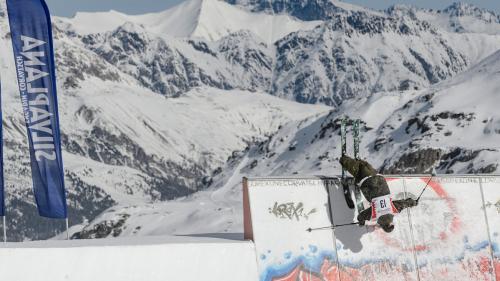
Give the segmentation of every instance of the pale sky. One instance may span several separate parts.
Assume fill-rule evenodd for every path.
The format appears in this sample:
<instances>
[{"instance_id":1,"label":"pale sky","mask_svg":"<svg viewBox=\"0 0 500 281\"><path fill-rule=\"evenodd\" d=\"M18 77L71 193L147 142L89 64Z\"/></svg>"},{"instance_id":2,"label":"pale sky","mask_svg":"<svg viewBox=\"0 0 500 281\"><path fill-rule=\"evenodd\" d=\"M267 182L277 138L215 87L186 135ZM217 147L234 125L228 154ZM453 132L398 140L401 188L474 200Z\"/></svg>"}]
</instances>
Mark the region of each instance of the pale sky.
<instances>
[{"instance_id":1,"label":"pale sky","mask_svg":"<svg viewBox=\"0 0 500 281\"><path fill-rule=\"evenodd\" d=\"M78 11L108 11L111 9L130 14L141 14L149 12L155 12L164 10L184 0L46 0L47 3L53 15L71 17ZM409 4L419 7L431 8L436 9L442 9L459 0L344 0L344 2L349 2L368 7L378 9L384 9L394 4L400 3ZM470 3L482 8L485 8L500 13L500 0L465 0L464 2Z\"/></svg>"}]
</instances>

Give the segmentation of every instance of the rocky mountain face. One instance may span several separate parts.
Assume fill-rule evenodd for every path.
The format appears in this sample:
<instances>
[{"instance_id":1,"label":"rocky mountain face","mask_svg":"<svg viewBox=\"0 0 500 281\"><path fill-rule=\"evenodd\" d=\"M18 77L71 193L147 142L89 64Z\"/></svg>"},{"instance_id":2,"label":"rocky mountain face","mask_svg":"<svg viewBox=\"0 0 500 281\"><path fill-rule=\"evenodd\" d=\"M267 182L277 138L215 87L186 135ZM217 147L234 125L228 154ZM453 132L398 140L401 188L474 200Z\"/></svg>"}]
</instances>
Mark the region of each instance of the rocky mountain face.
<instances>
[{"instance_id":1,"label":"rocky mountain face","mask_svg":"<svg viewBox=\"0 0 500 281\"><path fill-rule=\"evenodd\" d=\"M269 1L248 0L190 0L165 12L141 16L129 16L115 12L77 15L74 19L54 18L54 31L65 169L71 223L78 238L172 233L181 229L195 231L187 226L195 217L201 222L212 216L229 218L206 225L221 231L236 230L240 225L237 186L242 175L337 174L338 123L342 115L363 119L363 155L385 173L423 173L435 166L442 173L492 173L498 170L498 117L487 105L492 104L497 87L494 66L499 57L494 55L500 45L500 26L497 14L464 4L456 4L438 12L398 5L385 11L375 11L337 1L303 0ZM5 137L5 166L8 206L8 232L11 240L48 238L64 229L64 222L38 219L32 196L25 131L18 95L13 62L6 19L3 13L1 19L0 53L7 59L1 62ZM160 213L166 220L175 216L176 222L158 232L128 224L145 213L149 219ZM199 200L209 201L212 210L199 211ZM474 136L473 141L465 141L466 136ZM468 28L458 28L459 23Z\"/></svg>"},{"instance_id":2,"label":"rocky mountain face","mask_svg":"<svg viewBox=\"0 0 500 281\"><path fill-rule=\"evenodd\" d=\"M495 51L500 39L500 34L467 33L445 30L425 20L432 12L404 6L393 7L385 12L377 12L339 2L323 0L302 1L272 1L279 8L275 13L287 13L301 20L318 20L313 28L303 28L275 40L267 39L264 31L241 30L230 33L216 40L212 40L213 34L207 37L173 38L166 34L161 35L147 29L144 24L126 22L114 29L100 33L79 35L71 23L66 23L63 32L80 46L134 78L141 85L168 97L177 97L196 87L205 86L228 90L239 89L254 91L264 91L276 96L304 103L320 103L337 107L343 100L357 96L365 96L375 92L426 88L456 75ZM467 18L472 12L465 13L460 11L476 11L484 16L475 15L473 19L482 24L487 12L464 5L456 4L441 12L441 17ZM229 2L252 11L258 15L269 13L265 8L269 1ZM327 17L305 18L294 14L310 4L320 7L312 14L329 11L328 7L333 6ZM200 12L199 25L211 30L206 34L221 33L206 13ZM280 23L271 21L269 27L273 33L282 33ZM201 8L207 6L204 2L220 3L214 0L200 2ZM491 22L490 27L500 29L496 22ZM114 77L100 74L99 77L110 78ZM228 27L231 31L237 28Z\"/></svg>"},{"instance_id":3,"label":"rocky mountain face","mask_svg":"<svg viewBox=\"0 0 500 281\"><path fill-rule=\"evenodd\" d=\"M500 16L493 12L488 10L482 9L470 4L457 2L446 8L441 12L448 15L452 18L458 19L462 17L466 17L466 16L475 18L480 21L488 23L500 23ZM465 28L461 31L466 30Z\"/></svg>"},{"instance_id":4,"label":"rocky mountain face","mask_svg":"<svg viewBox=\"0 0 500 281\"><path fill-rule=\"evenodd\" d=\"M115 66L134 78L143 86L168 97L177 97L196 87L205 86L228 90L233 89L243 89L254 91L264 89L268 84L272 64L267 45L251 33L243 31L231 34L214 43L193 39L187 41L172 43L157 37L149 36L147 31L131 24L126 24L113 31L105 34L95 34L84 36L81 40L85 47L90 49L107 62Z\"/></svg>"},{"instance_id":5,"label":"rocky mountain face","mask_svg":"<svg viewBox=\"0 0 500 281\"><path fill-rule=\"evenodd\" d=\"M282 13L289 14L299 19L307 21L316 20L327 20L333 17L337 14L346 12L346 10L342 8L343 3L339 3L338 1L318 0L291 0L293 1L285 0L270 1L260 0L226 0L227 3L240 6L253 12L264 12L277 14Z\"/></svg>"},{"instance_id":6,"label":"rocky mountain face","mask_svg":"<svg viewBox=\"0 0 500 281\"><path fill-rule=\"evenodd\" d=\"M117 206L107 210L93 221L72 229L73 238L99 238L125 236L142 236L162 234L191 235L198 233L241 233L243 226L241 177L264 177L339 175L340 137L341 117L351 115L348 126L352 125L352 119L361 118L361 157L367 160L386 174L428 174L434 167L439 174L495 173L499 169L500 149L497 144L500 133L500 117L496 109L500 99L496 93L500 88L500 50L477 65L451 79L428 89L378 93L362 99L352 99L332 110L283 125L273 134L261 141L251 144L241 151L232 155L225 164L212 178L209 188L182 199L152 205ZM351 130L349 126L348 153L352 155Z\"/></svg>"},{"instance_id":7,"label":"rocky mountain face","mask_svg":"<svg viewBox=\"0 0 500 281\"><path fill-rule=\"evenodd\" d=\"M383 17L364 13L355 13L351 15L339 14L323 25L310 32L296 32L277 42L277 58L273 89L275 95L305 103L322 103L333 106L337 106L347 99L365 96L375 92L422 89L451 77L467 68L471 62L469 57L458 49L452 47L445 37L426 22L403 19ZM422 45L422 38L426 38L426 43Z\"/></svg>"},{"instance_id":8,"label":"rocky mountain face","mask_svg":"<svg viewBox=\"0 0 500 281\"><path fill-rule=\"evenodd\" d=\"M335 174L339 171L340 125L342 116L349 116L348 128L356 117L360 119L362 136L360 151L361 157L367 160L385 174L427 174L434 168L441 174L461 174L492 173L498 171L499 165L500 149L496 143L500 134L499 115L495 110L500 99L496 93L500 87L500 50L475 66L451 79L424 90L415 90L375 93L366 98L350 99L340 106L318 117L310 117L297 122L288 123L266 140L248 147L236 163L247 163L242 167L229 163L220 178L236 173L240 175L265 176ZM352 139L348 138L348 153L352 154ZM214 180L223 186L228 179Z\"/></svg>"}]
</instances>

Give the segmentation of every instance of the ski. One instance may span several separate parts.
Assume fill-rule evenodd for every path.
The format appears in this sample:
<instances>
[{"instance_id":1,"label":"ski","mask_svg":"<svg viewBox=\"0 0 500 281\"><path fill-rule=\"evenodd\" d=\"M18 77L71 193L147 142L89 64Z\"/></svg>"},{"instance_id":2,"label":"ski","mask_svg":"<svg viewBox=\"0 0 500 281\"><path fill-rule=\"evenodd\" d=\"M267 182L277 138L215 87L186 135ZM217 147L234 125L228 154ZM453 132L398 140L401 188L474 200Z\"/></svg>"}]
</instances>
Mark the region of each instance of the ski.
<instances>
[{"instance_id":1,"label":"ski","mask_svg":"<svg viewBox=\"0 0 500 281\"><path fill-rule=\"evenodd\" d=\"M356 207L355 206L350 193L349 186L347 179L346 172L344 168L342 168L342 183L343 191L345 198L347 204L350 209L354 209ZM346 118L342 118L341 123L341 156L345 156L347 152L347 120Z\"/></svg>"},{"instance_id":2,"label":"ski","mask_svg":"<svg viewBox=\"0 0 500 281\"><path fill-rule=\"evenodd\" d=\"M354 154L354 158L357 160L359 160L359 132L360 120L358 119L353 121L353 136Z\"/></svg>"},{"instance_id":3,"label":"ski","mask_svg":"<svg viewBox=\"0 0 500 281\"><path fill-rule=\"evenodd\" d=\"M354 158L357 160L361 159L360 158L359 152L360 140L360 120L358 119L353 122L353 136L354 154ZM354 191L354 195L356 203L357 211L358 214L364 210L365 209L364 207L362 195L359 186L355 185Z\"/></svg>"}]
</instances>

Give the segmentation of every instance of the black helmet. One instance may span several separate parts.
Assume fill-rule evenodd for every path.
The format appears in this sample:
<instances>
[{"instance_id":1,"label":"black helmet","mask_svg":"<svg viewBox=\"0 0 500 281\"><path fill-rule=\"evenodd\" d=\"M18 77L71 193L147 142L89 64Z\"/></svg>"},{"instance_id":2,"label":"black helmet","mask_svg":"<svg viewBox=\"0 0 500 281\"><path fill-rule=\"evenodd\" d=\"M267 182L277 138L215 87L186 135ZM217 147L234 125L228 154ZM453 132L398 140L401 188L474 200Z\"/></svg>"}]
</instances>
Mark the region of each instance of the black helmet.
<instances>
[{"instance_id":1,"label":"black helmet","mask_svg":"<svg viewBox=\"0 0 500 281\"><path fill-rule=\"evenodd\" d=\"M382 228L385 232L389 233L393 231L395 227L394 228L393 219L393 215L391 214L387 214L378 218L377 222Z\"/></svg>"}]
</instances>

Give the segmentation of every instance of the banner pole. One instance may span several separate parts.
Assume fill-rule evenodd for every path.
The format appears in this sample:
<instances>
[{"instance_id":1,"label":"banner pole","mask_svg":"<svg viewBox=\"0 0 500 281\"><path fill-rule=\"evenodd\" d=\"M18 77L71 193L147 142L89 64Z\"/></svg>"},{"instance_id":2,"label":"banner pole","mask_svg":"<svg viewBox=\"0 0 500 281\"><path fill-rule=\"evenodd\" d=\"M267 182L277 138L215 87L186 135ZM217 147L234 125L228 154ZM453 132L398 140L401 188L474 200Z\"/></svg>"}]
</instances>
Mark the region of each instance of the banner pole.
<instances>
[{"instance_id":1,"label":"banner pole","mask_svg":"<svg viewBox=\"0 0 500 281\"><path fill-rule=\"evenodd\" d=\"M70 219L66 218L66 226L67 240L70 240L69 231L69 220Z\"/></svg>"},{"instance_id":2,"label":"banner pole","mask_svg":"<svg viewBox=\"0 0 500 281\"><path fill-rule=\"evenodd\" d=\"M3 216L3 239L4 243L7 243L7 239L6 224L6 216Z\"/></svg>"}]
</instances>

